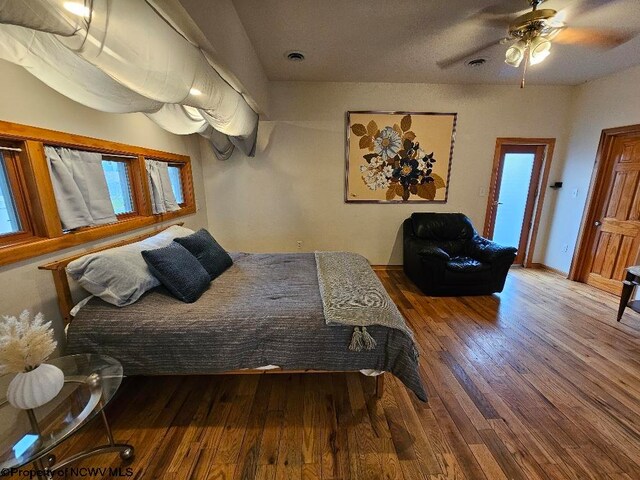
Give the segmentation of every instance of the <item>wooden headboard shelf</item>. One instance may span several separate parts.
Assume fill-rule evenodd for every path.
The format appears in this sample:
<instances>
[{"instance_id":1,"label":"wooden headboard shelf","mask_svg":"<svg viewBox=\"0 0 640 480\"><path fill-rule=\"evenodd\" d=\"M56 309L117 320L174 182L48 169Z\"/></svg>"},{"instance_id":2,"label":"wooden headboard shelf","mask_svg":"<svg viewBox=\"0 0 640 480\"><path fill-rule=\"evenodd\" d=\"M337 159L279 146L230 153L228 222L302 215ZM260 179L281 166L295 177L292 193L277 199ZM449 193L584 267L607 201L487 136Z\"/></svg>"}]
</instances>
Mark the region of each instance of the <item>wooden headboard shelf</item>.
<instances>
[{"instance_id":1,"label":"wooden headboard shelf","mask_svg":"<svg viewBox=\"0 0 640 480\"><path fill-rule=\"evenodd\" d=\"M48 270L52 272L53 277L58 299L58 307L65 324L69 324L72 320L71 311L74 306L70 288L69 281L66 271L67 265L73 261L86 255L117 247L123 246L143 240L157 234L171 226L168 226L161 229L148 232L140 235L85 251L44 265L37 267L41 270ZM184 226L183 222L171 225Z\"/></svg>"}]
</instances>

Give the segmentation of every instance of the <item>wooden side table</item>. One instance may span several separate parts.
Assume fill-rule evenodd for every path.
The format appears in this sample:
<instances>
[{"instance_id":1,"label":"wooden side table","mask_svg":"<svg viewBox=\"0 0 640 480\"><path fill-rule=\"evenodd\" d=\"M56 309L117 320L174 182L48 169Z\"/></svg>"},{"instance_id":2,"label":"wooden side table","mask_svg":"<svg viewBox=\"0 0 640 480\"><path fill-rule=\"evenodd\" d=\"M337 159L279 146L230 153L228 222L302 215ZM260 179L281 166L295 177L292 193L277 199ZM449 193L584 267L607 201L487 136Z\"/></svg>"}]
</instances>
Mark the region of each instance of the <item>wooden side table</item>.
<instances>
[{"instance_id":1,"label":"wooden side table","mask_svg":"<svg viewBox=\"0 0 640 480\"><path fill-rule=\"evenodd\" d=\"M632 266L627 268L626 278L623 282L623 286L617 318L617 321L620 321L623 315L625 308L628 307L637 312L640 313L640 300L629 301L636 286L640 284L640 266Z\"/></svg>"}]
</instances>

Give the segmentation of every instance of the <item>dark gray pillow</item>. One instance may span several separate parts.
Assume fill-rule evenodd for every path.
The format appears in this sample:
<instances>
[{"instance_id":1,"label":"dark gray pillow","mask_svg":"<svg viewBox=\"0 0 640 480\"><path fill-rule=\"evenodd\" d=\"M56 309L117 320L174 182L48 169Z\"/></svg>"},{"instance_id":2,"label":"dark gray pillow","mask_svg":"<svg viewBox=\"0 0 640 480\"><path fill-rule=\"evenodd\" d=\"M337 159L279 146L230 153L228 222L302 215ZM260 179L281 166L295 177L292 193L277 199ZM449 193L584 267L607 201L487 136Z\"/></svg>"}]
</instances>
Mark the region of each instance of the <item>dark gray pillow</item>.
<instances>
[{"instance_id":1,"label":"dark gray pillow","mask_svg":"<svg viewBox=\"0 0 640 480\"><path fill-rule=\"evenodd\" d=\"M200 229L199 231L185 237L176 238L173 240L184 247L196 258L209 274L211 280L215 279L234 263L228 254L216 241L206 229Z\"/></svg>"},{"instance_id":2,"label":"dark gray pillow","mask_svg":"<svg viewBox=\"0 0 640 480\"><path fill-rule=\"evenodd\" d=\"M210 283L209 274L195 257L184 247L174 241L169 246L157 249L141 251L142 255L153 275L177 298L187 303L194 303L208 287Z\"/></svg>"}]
</instances>

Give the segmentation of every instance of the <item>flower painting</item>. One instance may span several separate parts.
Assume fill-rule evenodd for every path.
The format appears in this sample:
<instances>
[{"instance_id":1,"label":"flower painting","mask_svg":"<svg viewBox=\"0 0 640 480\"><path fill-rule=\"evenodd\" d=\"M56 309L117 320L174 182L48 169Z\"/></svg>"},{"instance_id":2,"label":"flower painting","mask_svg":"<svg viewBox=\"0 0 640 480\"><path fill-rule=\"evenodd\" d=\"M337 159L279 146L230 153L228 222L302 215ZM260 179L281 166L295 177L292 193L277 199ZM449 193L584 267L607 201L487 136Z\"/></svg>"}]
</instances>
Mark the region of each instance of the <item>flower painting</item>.
<instances>
[{"instance_id":1,"label":"flower painting","mask_svg":"<svg viewBox=\"0 0 640 480\"><path fill-rule=\"evenodd\" d=\"M382 203L423 202L445 202L447 198L449 175L455 132L456 114L415 113L348 112L347 148L346 202L378 202Z\"/></svg>"}]
</instances>

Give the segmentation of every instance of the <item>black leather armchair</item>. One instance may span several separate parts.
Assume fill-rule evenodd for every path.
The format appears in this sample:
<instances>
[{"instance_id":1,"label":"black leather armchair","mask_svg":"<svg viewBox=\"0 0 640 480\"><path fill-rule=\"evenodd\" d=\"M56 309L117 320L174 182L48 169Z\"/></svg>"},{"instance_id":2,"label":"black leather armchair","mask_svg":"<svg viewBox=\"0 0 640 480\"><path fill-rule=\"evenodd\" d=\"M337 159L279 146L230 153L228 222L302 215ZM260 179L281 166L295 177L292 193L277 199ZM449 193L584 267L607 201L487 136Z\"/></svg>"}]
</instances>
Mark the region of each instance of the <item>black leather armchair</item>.
<instances>
[{"instance_id":1,"label":"black leather armchair","mask_svg":"<svg viewBox=\"0 0 640 480\"><path fill-rule=\"evenodd\" d=\"M483 238L478 235L468 217L459 213L414 213L403 223L403 265L406 275L426 294L432 296L450 296L487 295L502 291L510 267L514 260L518 249L511 247L505 247Z\"/></svg>"}]
</instances>

